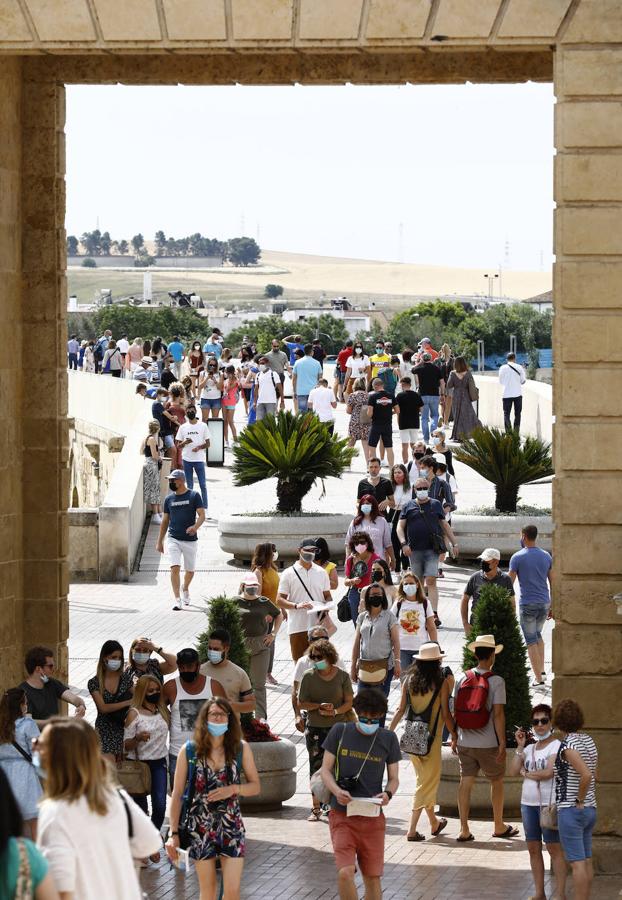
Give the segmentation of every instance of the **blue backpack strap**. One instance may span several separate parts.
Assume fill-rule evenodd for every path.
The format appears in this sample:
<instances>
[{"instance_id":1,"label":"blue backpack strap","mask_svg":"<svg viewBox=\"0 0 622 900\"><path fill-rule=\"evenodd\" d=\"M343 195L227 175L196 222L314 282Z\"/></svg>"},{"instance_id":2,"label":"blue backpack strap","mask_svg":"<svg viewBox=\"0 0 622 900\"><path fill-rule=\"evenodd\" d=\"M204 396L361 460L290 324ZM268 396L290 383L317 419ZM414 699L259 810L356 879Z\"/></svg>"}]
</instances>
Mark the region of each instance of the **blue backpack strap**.
<instances>
[{"instance_id":1,"label":"blue backpack strap","mask_svg":"<svg viewBox=\"0 0 622 900\"><path fill-rule=\"evenodd\" d=\"M194 742L190 740L188 740L185 745L186 756L188 768L186 787L184 793L184 798L187 798L194 787L194 775L196 767L196 750Z\"/></svg>"}]
</instances>

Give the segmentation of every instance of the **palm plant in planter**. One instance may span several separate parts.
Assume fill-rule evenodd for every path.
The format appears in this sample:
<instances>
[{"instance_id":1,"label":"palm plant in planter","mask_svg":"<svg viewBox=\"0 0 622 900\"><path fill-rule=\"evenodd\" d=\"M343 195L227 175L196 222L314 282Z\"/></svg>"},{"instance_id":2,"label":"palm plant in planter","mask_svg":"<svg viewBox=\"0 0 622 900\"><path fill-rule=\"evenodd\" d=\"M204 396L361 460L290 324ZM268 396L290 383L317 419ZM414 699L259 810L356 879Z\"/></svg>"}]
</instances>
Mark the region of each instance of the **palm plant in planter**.
<instances>
[{"instance_id":1,"label":"palm plant in planter","mask_svg":"<svg viewBox=\"0 0 622 900\"><path fill-rule=\"evenodd\" d=\"M527 437L521 445L520 435L514 430L507 432L494 428L482 427L476 429L470 438L463 441L454 452L454 458L478 472L481 476L495 485L495 508L501 512L516 512L520 486L554 474L550 444L538 438Z\"/></svg>"},{"instance_id":2,"label":"palm plant in planter","mask_svg":"<svg viewBox=\"0 0 622 900\"><path fill-rule=\"evenodd\" d=\"M276 416L269 416L244 429L233 452L234 460L232 468L234 484L238 486L250 485L272 477L277 478L277 511L288 514L301 512L302 501L317 479L340 476L350 464L357 450L347 447L347 440L331 434L312 412L295 415L288 411L282 411Z\"/></svg>"},{"instance_id":3,"label":"palm plant in planter","mask_svg":"<svg viewBox=\"0 0 622 900\"><path fill-rule=\"evenodd\" d=\"M503 650L495 659L493 672L504 678L506 687L506 700L505 713L507 746L515 746L515 725L528 726L531 718L531 705L526 651L517 618L512 605L509 592L500 586L492 584L482 588L478 602L473 613L473 623L471 632L465 643L463 658L463 671L477 666L477 659L467 646L478 635L493 634L497 643L503 645Z\"/></svg>"}]
</instances>

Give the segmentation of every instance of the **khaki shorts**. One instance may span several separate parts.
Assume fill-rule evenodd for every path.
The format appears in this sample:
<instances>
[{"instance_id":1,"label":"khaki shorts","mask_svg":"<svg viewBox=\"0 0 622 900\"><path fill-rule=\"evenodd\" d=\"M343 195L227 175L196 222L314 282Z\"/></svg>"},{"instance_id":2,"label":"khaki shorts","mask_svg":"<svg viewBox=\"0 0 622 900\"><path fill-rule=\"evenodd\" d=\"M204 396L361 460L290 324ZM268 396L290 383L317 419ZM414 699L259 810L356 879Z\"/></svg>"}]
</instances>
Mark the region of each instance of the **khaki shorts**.
<instances>
[{"instance_id":1,"label":"khaki shorts","mask_svg":"<svg viewBox=\"0 0 622 900\"><path fill-rule=\"evenodd\" d=\"M503 776L505 773L505 761L500 763L496 759L498 748L471 748L458 746L458 753L460 769L460 773L462 777L476 777L481 769L486 778L493 780Z\"/></svg>"}]
</instances>

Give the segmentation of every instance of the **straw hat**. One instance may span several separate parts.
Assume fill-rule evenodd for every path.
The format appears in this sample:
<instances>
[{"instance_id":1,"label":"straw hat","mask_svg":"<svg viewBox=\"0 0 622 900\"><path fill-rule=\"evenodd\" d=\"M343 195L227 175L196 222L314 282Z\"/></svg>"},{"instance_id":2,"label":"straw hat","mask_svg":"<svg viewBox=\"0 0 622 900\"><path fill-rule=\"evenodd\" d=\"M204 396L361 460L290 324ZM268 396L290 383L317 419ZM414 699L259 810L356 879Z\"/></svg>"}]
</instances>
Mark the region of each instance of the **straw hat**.
<instances>
[{"instance_id":1,"label":"straw hat","mask_svg":"<svg viewBox=\"0 0 622 900\"><path fill-rule=\"evenodd\" d=\"M421 645L418 651L413 654L415 658L421 661L436 661L442 659L444 655L444 653L436 642L426 642Z\"/></svg>"},{"instance_id":2,"label":"straw hat","mask_svg":"<svg viewBox=\"0 0 622 900\"><path fill-rule=\"evenodd\" d=\"M490 649L494 649L495 653L498 654L502 652L503 648L503 644L497 644L496 645L494 635L478 635L474 641L468 644L468 649L473 653L477 647L482 647Z\"/></svg>"}]
</instances>

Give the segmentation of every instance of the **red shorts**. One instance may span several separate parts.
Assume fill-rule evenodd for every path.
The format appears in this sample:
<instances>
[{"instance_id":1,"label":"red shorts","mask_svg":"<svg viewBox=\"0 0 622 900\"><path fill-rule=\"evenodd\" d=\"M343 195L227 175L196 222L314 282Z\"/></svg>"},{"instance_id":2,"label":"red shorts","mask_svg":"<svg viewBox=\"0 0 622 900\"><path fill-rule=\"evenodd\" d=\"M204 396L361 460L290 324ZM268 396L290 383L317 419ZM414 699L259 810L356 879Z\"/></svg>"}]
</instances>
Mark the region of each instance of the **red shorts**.
<instances>
[{"instance_id":1,"label":"red shorts","mask_svg":"<svg viewBox=\"0 0 622 900\"><path fill-rule=\"evenodd\" d=\"M386 820L383 813L376 817L355 816L348 817L345 813L331 809L329 815L329 825L337 870L351 866L355 866L357 861L362 875L369 877L382 877L384 868L384 851Z\"/></svg>"}]
</instances>

